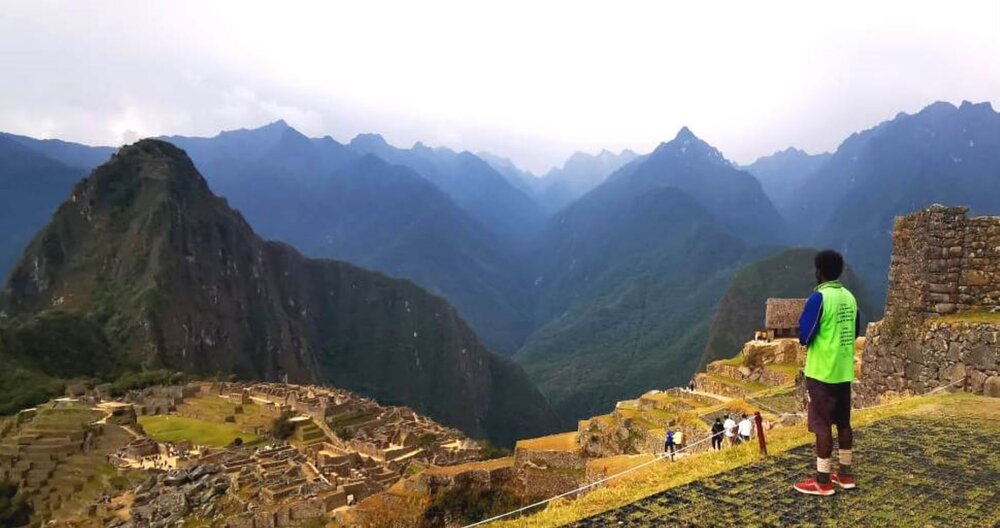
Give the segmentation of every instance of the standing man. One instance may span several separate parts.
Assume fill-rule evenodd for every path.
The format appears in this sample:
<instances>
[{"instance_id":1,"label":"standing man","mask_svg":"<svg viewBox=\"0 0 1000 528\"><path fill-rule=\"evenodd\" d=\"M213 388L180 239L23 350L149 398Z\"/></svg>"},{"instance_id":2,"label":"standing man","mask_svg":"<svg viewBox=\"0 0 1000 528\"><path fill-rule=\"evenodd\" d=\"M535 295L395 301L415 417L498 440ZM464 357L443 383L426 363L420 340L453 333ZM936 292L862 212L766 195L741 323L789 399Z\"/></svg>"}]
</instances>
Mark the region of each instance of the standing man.
<instances>
[{"instance_id":1,"label":"standing man","mask_svg":"<svg viewBox=\"0 0 1000 528\"><path fill-rule=\"evenodd\" d=\"M854 379L854 342L860 330L860 321L855 297L839 281L843 268L843 257L832 249L818 252L814 260L817 288L807 300L800 318L800 343L808 348L804 372L808 399L808 429L816 435L817 476L795 484L793 488L802 493L825 496L835 494L834 484L846 489L855 488L855 479L851 470L853 435L850 423L851 403L851 383ZM833 442L832 425L837 427L839 463L837 474L831 474Z\"/></svg>"},{"instance_id":2,"label":"standing man","mask_svg":"<svg viewBox=\"0 0 1000 528\"><path fill-rule=\"evenodd\" d=\"M721 450L723 438L723 434L724 428L722 423L719 417L716 417L712 425L711 430L712 446L715 451Z\"/></svg>"},{"instance_id":3,"label":"standing man","mask_svg":"<svg viewBox=\"0 0 1000 528\"><path fill-rule=\"evenodd\" d=\"M736 422L729 416L731 415L726 415L723 423L724 429L724 435L727 441L730 446L735 445L736 441Z\"/></svg>"},{"instance_id":4,"label":"standing man","mask_svg":"<svg viewBox=\"0 0 1000 528\"><path fill-rule=\"evenodd\" d=\"M668 428L665 433L664 455L669 454L670 459L673 460L675 449L674 436L674 432Z\"/></svg>"},{"instance_id":5,"label":"standing man","mask_svg":"<svg viewBox=\"0 0 1000 528\"><path fill-rule=\"evenodd\" d=\"M752 424L750 420L745 413L743 414L741 420L738 424L739 443L744 443L750 441L752 434Z\"/></svg>"}]
</instances>

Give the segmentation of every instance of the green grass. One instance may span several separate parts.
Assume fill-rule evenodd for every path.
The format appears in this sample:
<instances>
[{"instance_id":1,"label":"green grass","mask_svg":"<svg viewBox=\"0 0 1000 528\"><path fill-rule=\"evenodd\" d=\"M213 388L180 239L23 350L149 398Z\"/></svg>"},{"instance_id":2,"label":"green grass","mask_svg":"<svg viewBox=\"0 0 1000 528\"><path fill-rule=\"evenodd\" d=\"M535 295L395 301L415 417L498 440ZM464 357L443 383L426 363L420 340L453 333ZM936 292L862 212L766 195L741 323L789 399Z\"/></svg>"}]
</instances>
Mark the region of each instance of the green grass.
<instances>
[{"instance_id":1,"label":"green grass","mask_svg":"<svg viewBox=\"0 0 1000 528\"><path fill-rule=\"evenodd\" d=\"M245 445L260 442L260 438L252 433L242 431L236 426L232 424L212 422L183 416L165 415L139 417L139 422L150 437L162 442L175 442L187 440L199 445L204 445L216 447L224 447L232 443L234 439L238 437L242 439Z\"/></svg>"},{"instance_id":2,"label":"green grass","mask_svg":"<svg viewBox=\"0 0 1000 528\"><path fill-rule=\"evenodd\" d=\"M1000 324L1000 312L972 311L967 311L943 316L927 320L932 323L938 322L943 323L964 323L981 324L985 323Z\"/></svg>"}]
</instances>

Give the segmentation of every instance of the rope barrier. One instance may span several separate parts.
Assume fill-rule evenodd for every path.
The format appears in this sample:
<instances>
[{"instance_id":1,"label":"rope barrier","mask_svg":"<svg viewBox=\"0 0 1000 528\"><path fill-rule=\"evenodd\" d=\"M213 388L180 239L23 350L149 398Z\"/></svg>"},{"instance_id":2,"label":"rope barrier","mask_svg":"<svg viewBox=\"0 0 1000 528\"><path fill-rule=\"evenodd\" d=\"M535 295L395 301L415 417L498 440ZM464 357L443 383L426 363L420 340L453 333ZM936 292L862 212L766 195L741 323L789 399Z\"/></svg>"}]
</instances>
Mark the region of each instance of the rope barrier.
<instances>
[{"instance_id":1,"label":"rope barrier","mask_svg":"<svg viewBox=\"0 0 1000 528\"><path fill-rule=\"evenodd\" d=\"M549 503L555 500L579 493L656 463L680 453L697 445L711 440L713 436L709 435L705 438L692 443L671 453L659 454L653 459L584 485L580 487L508 512L466 525L462 528L472 528L484 525ZM859 412L897 404L904 400L895 400L893 401L853 410L852 412ZM965 381L964 378L916 396L930 395L958 384ZM803 413L781 413L781 415L800 416L807 416Z\"/></svg>"}]
</instances>

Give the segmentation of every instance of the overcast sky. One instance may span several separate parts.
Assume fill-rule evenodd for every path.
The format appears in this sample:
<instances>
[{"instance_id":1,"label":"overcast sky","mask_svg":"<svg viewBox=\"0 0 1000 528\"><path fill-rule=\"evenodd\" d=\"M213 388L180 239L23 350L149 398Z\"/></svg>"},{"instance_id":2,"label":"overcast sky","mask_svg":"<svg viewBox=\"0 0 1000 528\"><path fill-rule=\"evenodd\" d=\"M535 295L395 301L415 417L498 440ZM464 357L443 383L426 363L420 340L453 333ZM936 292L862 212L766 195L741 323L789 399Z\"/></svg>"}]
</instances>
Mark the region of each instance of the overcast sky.
<instances>
[{"instance_id":1,"label":"overcast sky","mask_svg":"<svg viewBox=\"0 0 1000 528\"><path fill-rule=\"evenodd\" d=\"M815 152L833 149L850 133L938 100L1000 102L1000 1L726 2L531 1L281 2L61 2L0 0L0 130L98 144L121 144L139 137L164 134L213 135L223 129L259 126L280 118L311 136L330 135L343 142L362 132L377 132L401 147L416 142L499 154L537 172L561 163L571 152L629 148L646 153L685 125L741 164L791 145Z\"/></svg>"}]
</instances>

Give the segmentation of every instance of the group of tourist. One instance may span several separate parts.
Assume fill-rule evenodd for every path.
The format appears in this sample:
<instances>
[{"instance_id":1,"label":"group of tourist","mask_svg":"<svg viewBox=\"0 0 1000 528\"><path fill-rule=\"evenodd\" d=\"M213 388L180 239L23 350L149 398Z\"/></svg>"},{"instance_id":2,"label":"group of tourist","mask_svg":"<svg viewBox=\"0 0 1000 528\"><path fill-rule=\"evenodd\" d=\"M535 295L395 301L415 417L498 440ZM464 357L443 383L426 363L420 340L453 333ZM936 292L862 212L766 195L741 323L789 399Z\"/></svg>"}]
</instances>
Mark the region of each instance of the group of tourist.
<instances>
[{"instance_id":1,"label":"group of tourist","mask_svg":"<svg viewBox=\"0 0 1000 528\"><path fill-rule=\"evenodd\" d=\"M737 445L751 440L757 427L754 422L759 420L751 420L746 413L739 415L739 421L735 420L735 415L726 415L722 418L716 417L712 425L711 430L712 446L714 450L721 450L723 445L724 440L728 446ZM759 411L755 415L755 417L760 417Z\"/></svg>"}]
</instances>

